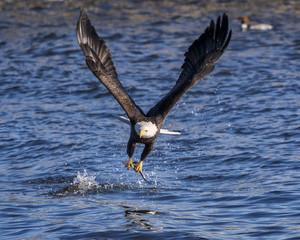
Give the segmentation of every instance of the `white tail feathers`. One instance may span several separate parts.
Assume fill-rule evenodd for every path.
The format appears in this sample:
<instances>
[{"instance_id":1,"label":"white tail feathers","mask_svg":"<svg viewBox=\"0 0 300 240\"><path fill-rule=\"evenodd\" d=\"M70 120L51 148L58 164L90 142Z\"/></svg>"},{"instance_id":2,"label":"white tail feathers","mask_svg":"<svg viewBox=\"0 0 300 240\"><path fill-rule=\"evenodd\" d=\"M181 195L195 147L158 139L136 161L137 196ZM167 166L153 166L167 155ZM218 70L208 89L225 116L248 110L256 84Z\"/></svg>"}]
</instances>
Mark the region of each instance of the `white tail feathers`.
<instances>
[{"instance_id":1,"label":"white tail feathers","mask_svg":"<svg viewBox=\"0 0 300 240\"><path fill-rule=\"evenodd\" d=\"M130 123L129 119L126 118L126 117L113 114L110 114L110 115L123 122L129 125L130 125ZM174 131L170 131L166 129L160 129L160 133L162 134L175 135L179 135L182 133Z\"/></svg>"}]
</instances>

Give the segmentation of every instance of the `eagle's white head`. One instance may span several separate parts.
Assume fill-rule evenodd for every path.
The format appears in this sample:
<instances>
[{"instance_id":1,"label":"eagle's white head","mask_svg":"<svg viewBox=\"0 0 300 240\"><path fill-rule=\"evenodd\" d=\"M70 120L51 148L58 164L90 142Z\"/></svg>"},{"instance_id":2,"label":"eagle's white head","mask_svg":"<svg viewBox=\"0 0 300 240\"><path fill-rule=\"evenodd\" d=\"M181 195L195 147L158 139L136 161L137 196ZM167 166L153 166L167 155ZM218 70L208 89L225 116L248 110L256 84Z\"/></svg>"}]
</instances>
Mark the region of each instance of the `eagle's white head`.
<instances>
[{"instance_id":1,"label":"eagle's white head","mask_svg":"<svg viewBox=\"0 0 300 240\"><path fill-rule=\"evenodd\" d=\"M157 126L153 123L149 121L149 122L142 121L135 124L134 128L138 136L139 134L140 138L151 138L155 136L158 130Z\"/></svg>"}]
</instances>

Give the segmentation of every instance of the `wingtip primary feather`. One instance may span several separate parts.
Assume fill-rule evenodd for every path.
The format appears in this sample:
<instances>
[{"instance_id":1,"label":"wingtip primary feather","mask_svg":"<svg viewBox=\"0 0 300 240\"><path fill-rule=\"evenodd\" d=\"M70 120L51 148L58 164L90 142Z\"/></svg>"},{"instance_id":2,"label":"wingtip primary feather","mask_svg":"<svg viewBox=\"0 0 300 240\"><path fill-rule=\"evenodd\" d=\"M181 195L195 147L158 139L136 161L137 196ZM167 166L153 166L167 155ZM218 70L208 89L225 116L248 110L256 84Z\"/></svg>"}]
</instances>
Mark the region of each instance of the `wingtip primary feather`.
<instances>
[{"instance_id":1,"label":"wingtip primary feather","mask_svg":"<svg viewBox=\"0 0 300 240\"><path fill-rule=\"evenodd\" d=\"M104 40L100 37L98 35L90 20L89 19L85 8L81 8L80 12L80 16L77 25L77 37L78 43L84 53L86 57L87 63L90 68L94 74L101 68L102 68L109 74L113 77L117 79L117 73L113 63L111 54Z\"/></svg>"},{"instance_id":2,"label":"wingtip primary feather","mask_svg":"<svg viewBox=\"0 0 300 240\"><path fill-rule=\"evenodd\" d=\"M185 59L183 64L181 68L183 69L178 81L180 82L186 79L193 79L194 74L196 74L202 66L208 63L212 64L218 60L228 46L231 38L231 29L229 32L228 27L229 29L228 17L226 13L222 15L218 16L217 21L211 20L209 25L205 30L203 34L201 34L199 38L194 41L185 54ZM210 73L213 69L213 67L207 67L199 76L199 81L204 77ZM196 80L192 85L196 84L197 82Z\"/></svg>"},{"instance_id":3,"label":"wingtip primary feather","mask_svg":"<svg viewBox=\"0 0 300 240\"><path fill-rule=\"evenodd\" d=\"M79 18L77 22L77 28L76 28L78 44L79 44L82 49L83 46L83 45L88 43L88 38L87 33L88 29L87 29L91 24L88 18L86 11L84 7L83 6L80 10L80 14ZM81 50L85 51L84 50L84 49Z\"/></svg>"}]
</instances>

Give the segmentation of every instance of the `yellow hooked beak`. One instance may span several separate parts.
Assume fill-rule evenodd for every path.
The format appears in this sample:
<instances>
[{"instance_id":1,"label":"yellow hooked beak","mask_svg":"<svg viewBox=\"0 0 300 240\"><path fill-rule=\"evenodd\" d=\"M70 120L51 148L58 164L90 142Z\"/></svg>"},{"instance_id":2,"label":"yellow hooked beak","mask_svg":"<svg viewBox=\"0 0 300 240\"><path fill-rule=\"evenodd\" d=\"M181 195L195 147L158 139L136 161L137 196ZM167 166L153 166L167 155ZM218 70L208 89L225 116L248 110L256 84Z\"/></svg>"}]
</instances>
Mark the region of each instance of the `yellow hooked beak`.
<instances>
[{"instance_id":1,"label":"yellow hooked beak","mask_svg":"<svg viewBox=\"0 0 300 240\"><path fill-rule=\"evenodd\" d=\"M140 139L145 133L145 131L143 130L141 130L139 135Z\"/></svg>"}]
</instances>

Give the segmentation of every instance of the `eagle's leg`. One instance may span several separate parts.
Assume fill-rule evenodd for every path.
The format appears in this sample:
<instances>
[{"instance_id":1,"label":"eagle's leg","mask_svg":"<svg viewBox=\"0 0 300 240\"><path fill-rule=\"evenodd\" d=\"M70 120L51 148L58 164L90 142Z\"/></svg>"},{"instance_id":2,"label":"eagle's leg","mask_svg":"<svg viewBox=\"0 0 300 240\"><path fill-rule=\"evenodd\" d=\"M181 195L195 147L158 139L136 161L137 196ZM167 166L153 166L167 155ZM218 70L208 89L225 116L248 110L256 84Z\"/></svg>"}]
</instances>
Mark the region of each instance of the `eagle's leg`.
<instances>
[{"instance_id":1,"label":"eagle's leg","mask_svg":"<svg viewBox=\"0 0 300 240\"><path fill-rule=\"evenodd\" d=\"M137 164L135 168L135 171L138 172L142 173L142 165L144 160L145 160L147 156L151 151L153 147L153 143L151 144L145 144L145 147L142 153L141 157L141 161L137 162Z\"/></svg>"},{"instance_id":2,"label":"eagle's leg","mask_svg":"<svg viewBox=\"0 0 300 240\"><path fill-rule=\"evenodd\" d=\"M128 168L129 171L131 169L129 168L134 168L133 161L132 163L132 158L135 148L136 143L133 142L131 138L130 138L128 142L127 149L127 153L129 157L129 161L128 159L127 163L124 164L126 168Z\"/></svg>"}]
</instances>

